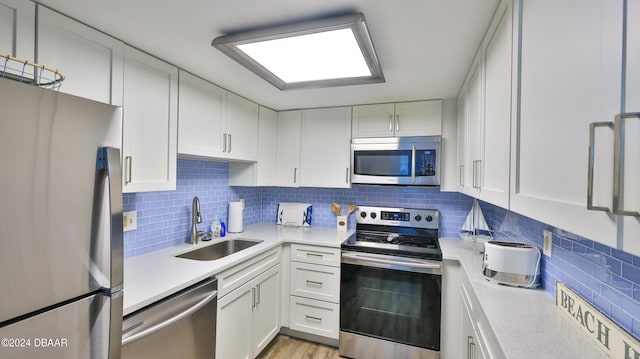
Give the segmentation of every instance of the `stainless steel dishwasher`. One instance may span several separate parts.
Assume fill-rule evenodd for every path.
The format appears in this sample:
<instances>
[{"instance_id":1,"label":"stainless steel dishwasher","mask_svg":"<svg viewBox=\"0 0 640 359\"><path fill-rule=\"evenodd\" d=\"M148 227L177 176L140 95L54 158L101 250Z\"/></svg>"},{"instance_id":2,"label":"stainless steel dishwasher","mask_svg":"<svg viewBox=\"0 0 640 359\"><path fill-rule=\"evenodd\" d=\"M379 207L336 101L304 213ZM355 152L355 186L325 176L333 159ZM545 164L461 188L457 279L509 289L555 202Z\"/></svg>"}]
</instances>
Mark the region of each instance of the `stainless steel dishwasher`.
<instances>
[{"instance_id":1,"label":"stainless steel dishwasher","mask_svg":"<svg viewBox=\"0 0 640 359\"><path fill-rule=\"evenodd\" d=\"M159 359L164 358L191 358L195 359L204 358L210 359L215 357L216 327L217 283L215 277L203 281L158 302L126 316L123 321L122 350L122 358L142 359L147 358Z\"/></svg>"}]
</instances>

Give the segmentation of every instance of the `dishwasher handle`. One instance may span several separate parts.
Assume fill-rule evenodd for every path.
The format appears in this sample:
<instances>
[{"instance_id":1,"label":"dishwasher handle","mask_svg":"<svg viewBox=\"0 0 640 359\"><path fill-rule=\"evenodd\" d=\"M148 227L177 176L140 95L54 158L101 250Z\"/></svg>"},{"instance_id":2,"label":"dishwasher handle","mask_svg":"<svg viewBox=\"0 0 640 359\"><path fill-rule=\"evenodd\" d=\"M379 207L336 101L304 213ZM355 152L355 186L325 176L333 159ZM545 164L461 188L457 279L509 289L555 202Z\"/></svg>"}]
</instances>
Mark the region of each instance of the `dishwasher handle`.
<instances>
[{"instance_id":1,"label":"dishwasher handle","mask_svg":"<svg viewBox=\"0 0 640 359\"><path fill-rule=\"evenodd\" d=\"M203 299L184 311L159 323L130 336L123 334L122 345L126 345L147 336L156 332L190 315L199 310L215 299L217 298L218 291L217 289ZM144 326L143 322L132 325L131 329Z\"/></svg>"}]
</instances>

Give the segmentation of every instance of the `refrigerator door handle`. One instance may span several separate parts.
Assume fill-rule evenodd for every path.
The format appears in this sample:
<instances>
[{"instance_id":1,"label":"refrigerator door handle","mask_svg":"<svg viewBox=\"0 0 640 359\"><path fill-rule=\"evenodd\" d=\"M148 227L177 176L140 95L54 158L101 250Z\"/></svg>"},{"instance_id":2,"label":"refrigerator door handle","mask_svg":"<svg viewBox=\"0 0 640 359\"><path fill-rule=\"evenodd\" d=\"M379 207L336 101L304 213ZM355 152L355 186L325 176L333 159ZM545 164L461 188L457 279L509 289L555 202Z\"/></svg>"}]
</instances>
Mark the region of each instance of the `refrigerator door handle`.
<instances>
[{"instance_id":1,"label":"refrigerator door handle","mask_svg":"<svg viewBox=\"0 0 640 359\"><path fill-rule=\"evenodd\" d=\"M108 288L102 287L103 295L111 297L109 325L108 354L108 359L118 359L121 355L121 347L123 312L123 259L122 176L120 164L120 154L119 149L111 147L98 148L96 168L92 233L94 247L92 257L97 257L98 263L108 263L108 272L102 271L108 278ZM99 252L103 247L99 245L101 239L98 234L100 221L104 218L102 213L104 189L105 183L108 191L108 201L110 237L110 252L106 262L101 260Z\"/></svg>"}]
</instances>

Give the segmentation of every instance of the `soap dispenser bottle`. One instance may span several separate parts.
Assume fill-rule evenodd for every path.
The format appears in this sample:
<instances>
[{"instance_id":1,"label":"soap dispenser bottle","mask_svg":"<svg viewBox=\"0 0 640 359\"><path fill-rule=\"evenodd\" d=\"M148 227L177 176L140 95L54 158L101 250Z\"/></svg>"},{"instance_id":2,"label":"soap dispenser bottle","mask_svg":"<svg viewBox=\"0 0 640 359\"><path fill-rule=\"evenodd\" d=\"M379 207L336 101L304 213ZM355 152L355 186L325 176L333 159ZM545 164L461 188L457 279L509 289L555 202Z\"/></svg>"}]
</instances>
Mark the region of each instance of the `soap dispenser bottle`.
<instances>
[{"instance_id":1,"label":"soap dispenser bottle","mask_svg":"<svg viewBox=\"0 0 640 359\"><path fill-rule=\"evenodd\" d=\"M217 238L221 237L221 224L217 216L215 217L216 219L212 222L211 227L211 229L212 237L216 237Z\"/></svg>"}]
</instances>

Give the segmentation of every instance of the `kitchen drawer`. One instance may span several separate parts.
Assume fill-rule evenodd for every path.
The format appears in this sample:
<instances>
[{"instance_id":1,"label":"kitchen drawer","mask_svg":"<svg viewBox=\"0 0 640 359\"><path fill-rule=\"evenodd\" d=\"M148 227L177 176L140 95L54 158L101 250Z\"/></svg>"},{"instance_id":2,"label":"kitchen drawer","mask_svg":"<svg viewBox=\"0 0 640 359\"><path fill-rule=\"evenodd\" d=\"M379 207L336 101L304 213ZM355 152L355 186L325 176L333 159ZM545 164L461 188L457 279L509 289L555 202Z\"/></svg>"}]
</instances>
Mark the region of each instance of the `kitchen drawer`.
<instances>
[{"instance_id":1,"label":"kitchen drawer","mask_svg":"<svg viewBox=\"0 0 640 359\"><path fill-rule=\"evenodd\" d=\"M339 333L339 306L338 304L321 301L293 296L291 296L290 311L290 329L326 337L334 339L338 339Z\"/></svg>"},{"instance_id":2,"label":"kitchen drawer","mask_svg":"<svg viewBox=\"0 0 640 359\"><path fill-rule=\"evenodd\" d=\"M246 260L240 264L224 271L217 275L218 283L218 298L220 298L251 280L264 271L280 263L281 259L281 250L279 246L266 252Z\"/></svg>"},{"instance_id":3,"label":"kitchen drawer","mask_svg":"<svg viewBox=\"0 0 640 359\"><path fill-rule=\"evenodd\" d=\"M487 320L484 314L481 310L478 310L476 328L477 326L477 337L479 345L482 351L486 354L485 357L493 359L501 359L506 358L502 351L496 337Z\"/></svg>"},{"instance_id":4,"label":"kitchen drawer","mask_svg":"<svg viewBox=\"0 0 640 359\"><path fill-rule=\"evenodd\" d=\"M340 268L321 265L298 262L291 262L291 295L326 301L335 303L339 303L340 279Z\"/></svg>"},{"instance_id":5,"label":"kitchen drawer","mask_svg":"<svg viewBox=\"0 0 640 359\"><path fill-rule=\"evenodd\" d=\"M338 267L340 267L341 256L341 252L340 248L336 248L298 244L295 243L291 245L291 260L294 261Z\"/></svg>"}]
</instances>

